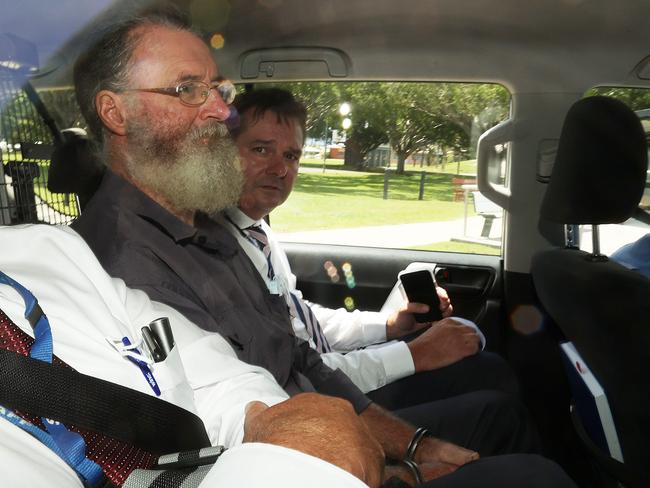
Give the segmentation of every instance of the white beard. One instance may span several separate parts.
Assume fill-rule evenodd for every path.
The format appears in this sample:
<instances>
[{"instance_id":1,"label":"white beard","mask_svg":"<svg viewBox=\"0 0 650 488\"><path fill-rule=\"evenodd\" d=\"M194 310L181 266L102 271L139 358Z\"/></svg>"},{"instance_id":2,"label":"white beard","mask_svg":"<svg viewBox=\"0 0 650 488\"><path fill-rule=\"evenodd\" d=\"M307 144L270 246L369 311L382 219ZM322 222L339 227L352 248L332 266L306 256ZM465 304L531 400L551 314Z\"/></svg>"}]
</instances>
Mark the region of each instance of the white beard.
<instances>
[{"instance_id":1,"label":"white beard","mask_svg":"<svg viewBox=\"0 0 650 488\"><path fill-rule=\"evenodd\" d=\"M231 206L236 205L242 190L244 179L237 149L224 124L215 121L213 124L191 130L183 136L159 136L151 134L151 129L147 130L138 123L132 125L128 134L130 138L130 157L125 161L127 170L134 181L140 186L161 197L177 211L201 211L210 215Z\"/></svg>"}]
</instances>

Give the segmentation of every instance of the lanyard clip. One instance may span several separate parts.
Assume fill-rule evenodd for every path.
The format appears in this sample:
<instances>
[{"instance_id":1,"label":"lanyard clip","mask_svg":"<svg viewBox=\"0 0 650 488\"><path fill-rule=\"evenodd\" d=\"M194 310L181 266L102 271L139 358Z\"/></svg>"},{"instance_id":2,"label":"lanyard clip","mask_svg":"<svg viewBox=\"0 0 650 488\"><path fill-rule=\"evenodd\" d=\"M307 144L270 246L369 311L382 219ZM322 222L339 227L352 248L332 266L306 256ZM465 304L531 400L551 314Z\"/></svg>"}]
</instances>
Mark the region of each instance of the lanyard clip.
<instances>
[{"instance_id":1,"label":"lanyard clip","mask_svg":"<svg viewBox=\"0 0 650 488\"><path fill-rule=\"evenodd\" d=\"M39 304L35 298L33 305L29 311L25 313L25 317L28 321L34 330L39 321L44 315L44 313Z\"/></svg>"}]
</instances>

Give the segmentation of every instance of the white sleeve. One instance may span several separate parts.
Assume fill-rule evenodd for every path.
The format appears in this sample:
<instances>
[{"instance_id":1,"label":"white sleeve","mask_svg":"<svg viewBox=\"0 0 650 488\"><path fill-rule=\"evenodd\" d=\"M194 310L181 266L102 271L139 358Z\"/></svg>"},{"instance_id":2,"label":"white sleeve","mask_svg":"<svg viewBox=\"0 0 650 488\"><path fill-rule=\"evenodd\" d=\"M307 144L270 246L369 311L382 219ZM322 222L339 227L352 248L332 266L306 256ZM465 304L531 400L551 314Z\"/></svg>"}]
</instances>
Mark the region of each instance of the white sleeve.
<instances>
[{"instance_id":1,"label":"white sleeve","mask_svg":"<svg viewBox=\"0 0 650 488\"><path fill-rule=\"evenodd\" d=\"M243 435L243 427L246 405L252 401L260 401L271 406L289 398L269 372L262 368L250 365L241 361L236 357L229 344L217 334L212 334L193 343L181 350L181 354L186 375L194 394L196 410L203 421L212 444L232 446L241 442Z\"/></svg>"},{"instance_id":2,"label":"white sleeve","mask_svg":"<svg viewBox=\"0 0 650 488\"><path fill-rule=\"evenodd\" d=\"M180 354L185 375L194 395L194 407L203 421L212 444L232 446L242 441L246 405L252 401L260 401L271 406L287 399L287 395L268 371L260 367L248 364L238 359L230 344L217 333L205 331L196 326L174 309L158 302L152 302L154 315L169 317Z\"/></svg>"},{"instance_id":3,"label":"white sleeve","mask_svg":"<svg viewBox=\"0 0 650 488\"><path fill-rule=\"evenodd\" d=\"M362 347L386 341L386 325L389 315L385 313L355 310L349 313L345 308L333 309L327 308L308 301L311 309L317 318L329 343L334 350L343 351L349 351Z\"/></svg>"},{"instance_id":4,"label":"white sleeve","mask_svg":"<svg viewBox=\"0 0 650 488\"><path fill-rule=\"evenodd\" d=\"M348 472L322 460L295 450L267 444L255 443L246 443L229 450L222 454L198 488L217 488L228 487L251 488L263 487L268 488L333 488L367 488L367 485Z\"/></svg>"},{"instance_id":5,"label":"white sleeve","mask_svg":"<svg viewBox=\"0 0 650 488\"><path fill-rule=\"evenodd\" d=\"M413 374L415 370L411 354L406 343L399 341L394 341L374 348L356 350L343 354L334 352L321 354L322 361L333 369L339 369L347 375L363 393L375 390L389 383Z\"/></svg>"},{"instance_id":6,"label":"white sleeve","mask_svg":"<svg viewBox=\"0 0 650 488\"><path fill-rule=\"evenodd\" d=\"M348 312L345 308L334 309L326 308L312 302L308 302L318 320L329 343L335 351L351 351L357 348L386 341L386 323L390 314L378 312L358 311ZM289 291L302 298L302 293L296 289L297 279L291 270L286 254L269 226L263 223L263 227L268 236L275 273L279 276L283 276Z\"/></svg>"}]
</instances>

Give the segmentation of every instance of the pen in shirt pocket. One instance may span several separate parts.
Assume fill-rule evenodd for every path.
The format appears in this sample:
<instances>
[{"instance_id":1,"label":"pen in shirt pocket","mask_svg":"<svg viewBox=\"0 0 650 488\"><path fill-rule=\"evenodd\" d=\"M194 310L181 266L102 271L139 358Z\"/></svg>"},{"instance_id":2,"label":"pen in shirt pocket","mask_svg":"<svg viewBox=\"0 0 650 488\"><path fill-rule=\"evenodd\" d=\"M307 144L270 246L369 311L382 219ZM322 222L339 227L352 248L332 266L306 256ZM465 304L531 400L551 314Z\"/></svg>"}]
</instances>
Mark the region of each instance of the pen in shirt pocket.
<instances>
[{"instance_id":1,"label":"pen in shirt pocket","mask_svg":"<svg viewBox=\"0 0 650 488\"><path fill-rule=\"evenodd\" d=\"M175 343L171 326L167 317L161 317L151 322L146 326L141 329L143 340L147 347L155 363L164 361L170 353L173 348Z\"/></svg>"},{"instance_id":2,"label":"pen in shirt pocket","mask_svg":"<svg viewBox=\"0 0 650 488\"><path fill-rule=\"evenodd\" d=\"M141 327L142 336L144 344L153 360L157 363L163 361L164 361L166 354L162 351L148 326Z\"/></svg>"}]
</instances>

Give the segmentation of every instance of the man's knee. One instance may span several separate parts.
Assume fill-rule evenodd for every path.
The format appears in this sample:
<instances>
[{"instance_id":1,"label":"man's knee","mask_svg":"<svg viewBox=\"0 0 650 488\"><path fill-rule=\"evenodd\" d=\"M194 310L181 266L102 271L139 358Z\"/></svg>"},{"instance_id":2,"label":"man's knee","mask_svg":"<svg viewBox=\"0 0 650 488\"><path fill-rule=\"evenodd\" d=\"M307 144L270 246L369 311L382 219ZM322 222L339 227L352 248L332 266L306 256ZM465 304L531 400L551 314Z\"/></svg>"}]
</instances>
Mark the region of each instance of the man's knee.
<instances>
[{"instance_id":1,"label":"man's knee","mask_svg":"<svg viewBox=\"0 0 650 488\"><path fill-rule=\"evenodd\" d=\"M474 371L486 380L485 388L499 391L515 395L519 395L519 386L517 378L513 370L504 358L495 353L487 352L481 352L471 358L465 360L474 360L476 363Z\"/></svg>"},{"instance_id":2,"label":"man's knee","mask_svg":"<svg viewBox=\"0 0 650 488\"><path fill-rule=\"evenodd\" d=\"M492 390L485 390L476 393L482 398L484 409L483 415L491 417L496 421L501 420L506 422L511 421L520 421L529 418L526 409L521 401L514 395L500 391Z\"/></svg>"}]
</instances>

